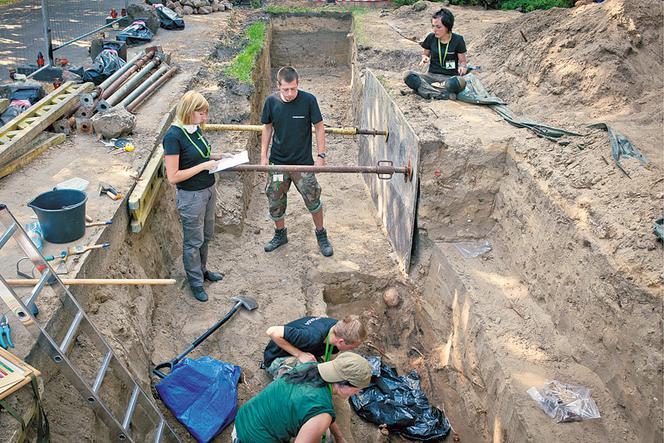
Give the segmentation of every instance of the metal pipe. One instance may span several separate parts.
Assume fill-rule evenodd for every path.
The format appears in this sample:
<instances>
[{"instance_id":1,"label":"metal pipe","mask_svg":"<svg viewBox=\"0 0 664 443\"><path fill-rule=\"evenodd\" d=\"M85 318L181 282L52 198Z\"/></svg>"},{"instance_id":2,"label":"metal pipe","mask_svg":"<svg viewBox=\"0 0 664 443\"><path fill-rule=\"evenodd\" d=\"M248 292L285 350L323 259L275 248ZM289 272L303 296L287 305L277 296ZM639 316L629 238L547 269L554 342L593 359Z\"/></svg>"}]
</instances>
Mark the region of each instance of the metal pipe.
<instances>
[{"instance_id":1,"label":"metal pipe","mask_svg":"<svg viewBox=\"0 0 664 443\"><path fill-rule=\"evenodd\" d=\"M105 99L112 95L115 91L125 83L129 77L144 66L150 60L155 56L156 52L155 51L151 51L146 54L125 72L121 75L110 85L102 91L101 98Z\"/></svg>"},{"instance_id":2,"label":"metal pipe","mask_svg":"<svg viewBox=\"0 0 664 443\"><path fill-rule=\"evenodd\" d=\"M109 97L105 100L100 100L97 104L96 109L100 112L104 112L119 102L129 91L135 87L142 81L144 77L148 75L153 68L158 65L161 61L160 59L155 59L151 61L138 72Z\"/></svg>"},{"instance_id":3,"label":"metal pipe","mask_svg":"<svg viewBox=\"0 0 664 443\"><path fill-rule=\"evenodd\" d=\"M145 58L150 59L154 54L154 50L152 51L143 51L138 53L129 61L98 86L93 92L82 94L80 98L81 107L82 106L90 108L90 107L94 106L94 100L98 98L103 92L108 91L109 96L122 82L118 82L118 86L113 89L112 88L116 81L140 61Z\"/></svg>"},{"instance_id":4,"label":"metal pipe","mask_svg":"<svg viewBox=\"0 0 664 443\"><path fill-rule=\"evenodd\" d=\"M135 112L146 100L151 94L159 88L173 76L177 71L177 67L171 67L169 71L161 77L125 108L130 112Z\"/></svg>"},{"instance_id":5,"label":"metal pipe","mask_svg":"<svg viewBox=\"0 0 664 443\"><path fill-rule=\"evenodd\" d=\"M375 166L357 166L353 165L347 166L326 166L304 165L268 165L248 164L238 165L218 172L232 171L237 172L246 172L250 171L261 172L274 172L305 173L309 172L322 173L371 173L379 175L379 178L386 179L390 178L394 174L404 174L405 181L410 181L412 172L412 168L410 163L406 166L397 167L393 166L391 161L381 161Z\"/></svg>"},{"instance_id":6,"label":"metal pipe","mask_svg":"<svg viewBox=\"0 0 664 443\"><path fill-rule=\"evenodd\" d=\"M142 51L138 53L124 65L99 85L99 88L103 90L113 83L117 78L125 72L139 60L147 55L146 51Z\"/></svg>"},{"instance_id":7,"label":"metal pipe","mask_svg":"<svg viewBox=\"0 0 664 443\"><path fill-rule=\"evenodd\" d=\"M48 0L41 0L41 5L43 25L44 35L46 46L47 58L47 62L45 68L48 66L54 66L54 58L53 53L54 51L52 43L52 35L50 25L50 21L48 5Z\"/></svg>"},{"instance_id":8,"label":"metal pipe","mask_svg":"<svg viewBox=\"0 0 664 443\"><path fill-rule=\"evenodd\" d=\"M116 23L124 19L121 17L100 27L96 29L79 36L53 48L53 51L60 49L83 39L104 29L111 26Z\"/></svg>"},{"instance_id":9,"label":"metal pipe","mask_svg":"<svg viewBox=\"0 0 664 443\"><path fill-rule=\"evenodd\" d=\"M374 136L379 135L386 136L388 135L388 131L350 127L342 127L338 128L334 127L325 127L325 133L340 135L372 135ZM237 131L260 132L262 131L262 125L250 125L228 124L206 124L204 128L205 131Z\"/></svg>"},{"instance_id":10,"label":"metal pipe","mask_svg":"<svg viewBox=\"0 0 664 443\"><path fill-rule=\"evenodd\" d=\"M130 103L149 87L157 81L170 67L164 63L137 88L127 95L118 105L122 107L126 107Z\"/></svg>"}]
</instances>

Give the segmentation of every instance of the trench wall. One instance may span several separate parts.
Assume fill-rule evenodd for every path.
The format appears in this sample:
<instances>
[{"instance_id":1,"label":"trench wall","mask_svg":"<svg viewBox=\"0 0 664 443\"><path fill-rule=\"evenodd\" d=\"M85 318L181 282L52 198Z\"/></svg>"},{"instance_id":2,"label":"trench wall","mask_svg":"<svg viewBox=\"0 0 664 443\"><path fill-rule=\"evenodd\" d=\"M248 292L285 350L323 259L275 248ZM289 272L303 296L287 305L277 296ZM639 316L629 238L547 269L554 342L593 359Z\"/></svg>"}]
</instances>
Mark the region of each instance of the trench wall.
<instances>
[{"instance_id":1,"label":"trench wall","mask_svg":"<svg viewBox=\"0 0 664 443\"><path fill-rule=\"evenodd\" d=\"M129 219L126 201L116 211L112 224L106 227L97 241L111 243L109 250L95 250L85 256L76 278L171 278L178 267L182 251L182 237L180 221L175 208L175 188L164 181L159 191L157 202L141 232L136 234L129 232ZM154 330L159 327L160 320L154 317L155 307L160 298L176 296L180 291L189 291L183 283L172 286L105 286L95 287L73 286L69 289L81 304L93 323L106 339L116 354L147 393L151 392L150 372L152 365ZM35 342L26 360L41 370L44 384L44 405L50 419L52 441L70 441L73 435L77 441L112 441L103 423L96 418L91 408L61 373L57 364ZM237 109L238 115L252 115L252 120L241 123L256 123L265 97L272 87L269 77L264 74L270 70L269 47L272 29L268 27L265 46L258 57L253 75L254 91L246 103L249 110ZM240 184L240 208L243 220L255 178L254 173L239 177L225 177L218 181L230 180ZM252 163L260 157L259 136L251 134L246 143ZM109 378L104 384L114 398L114 404L130 394L121 392L122 387ZM85 373L98 370L97 362L83 358L81 366ZM154 142L157 147L172 119L165 117L156 132L162 135ZM85 338L79 337L76 342L85 349ZM216 215L221 218L225 209L221 208ZM54 312L53 318L61 317L60 312ZM116 405L124 409L127 403Z\"/></svg>"}]
</instances>

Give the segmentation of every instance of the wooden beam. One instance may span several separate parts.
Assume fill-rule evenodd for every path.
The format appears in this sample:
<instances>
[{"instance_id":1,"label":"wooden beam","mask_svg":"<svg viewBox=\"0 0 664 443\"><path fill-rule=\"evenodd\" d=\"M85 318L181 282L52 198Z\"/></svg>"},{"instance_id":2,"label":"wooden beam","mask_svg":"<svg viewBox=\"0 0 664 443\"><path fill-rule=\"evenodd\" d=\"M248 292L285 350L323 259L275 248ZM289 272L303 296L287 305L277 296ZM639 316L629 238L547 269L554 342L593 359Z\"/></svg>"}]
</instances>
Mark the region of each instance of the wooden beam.
<instances>
[{"instance_id":1,"label":"wooden beam","mask_svg":"<svg viewBox=\"0 0 664 443\"><path fill-rule=\"evenodd\" d=\"M66 135L62 133L57 134L49 133L42 133L31 143L30 143L28 152L24 154L20 157L10 162L6 165L0 168L0 178L4 177L22 168L51 147L61 144L66 140Z\"/></svg>"},{"instance_id":2,"label":"wooden beam","mask_svg":"<svg viewBox=\"0 0 664 443\"><path fill-rule=\"evenodd\" d=\"M132 218L131 225L131 231L135 233L140 232L145 224L154 204L164 177L163 167L163 149L160 145L155 151L129 197L128 204L129 211Z\"/></svg>"},{"instance_id":3,"label":"wooden beam","mask_svg":"<svg viewBox=\"0 0 664 443\"><path fill-rule=\"evenodd\" d=\"M0 165L3 166L29 152L28 144L61 117L74 109L78 104L78 97L81 93L91 91L94 87L94 83L77 84L67 82L8 123L0 129ZM32 121L29 125L21 130L21 122ZM58 104L56 99L63 98Z\"/></svg>"}]
</instances>

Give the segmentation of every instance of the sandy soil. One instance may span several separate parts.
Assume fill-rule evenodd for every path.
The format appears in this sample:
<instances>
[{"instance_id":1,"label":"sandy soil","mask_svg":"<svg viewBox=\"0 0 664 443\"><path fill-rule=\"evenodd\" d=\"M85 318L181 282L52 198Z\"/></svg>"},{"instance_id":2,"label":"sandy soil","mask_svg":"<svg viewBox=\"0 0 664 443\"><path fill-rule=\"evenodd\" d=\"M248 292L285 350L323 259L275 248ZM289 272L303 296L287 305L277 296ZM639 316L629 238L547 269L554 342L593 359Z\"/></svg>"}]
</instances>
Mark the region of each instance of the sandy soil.
<instances>
[{"instance_id":1,"label":"sandy soil","mask_svg":"<svg viewBox=\"0 0 664 443\"><path fill-rule=\"evenodd\" d=\"M652 160L646 169L631 159L623 163L631 178L623 176L612 163L607 140L601 133L562 147L511 127L490 110L457 102L426 102L402 92L401 73L418 62L419 47L393 30L420 37L429 30L428 18L440 4L428 3L424 12L405 7L390 12L376 9L360 18L358 65L374 70L425 140L438 144L442 157L430 156L422 174L425 208L420 225L422 238L435 242L482 237L496 225L495 214L508 217L511 202L491 201L436 208L438 196L459 193L458 202L471 201L460 194L472 188L495 197L505 174L528 170L535 184L573 221L569 232L580 232L607 261L607 272L620 271L631 285L646 293L645 305L655 312L662 294L662 251L650 233L652 220L662 211L662 107L661 5L656 2L609 0L602 5L527 14L456 7L457 31L467 38L471 63L482 65L481 80L521 115L582 131L585 122L608 121L627 136ZM294 190L289 198L289 244L268 255L261 248L273 233L263 192L264 175L242 181L221 177L218 235L212 244L209 268L226 273L224 281L207 287L211 300L203 305L192 298L184 282L179 224L174 211L173 188L167 185L145 232L117 246L97 270L112 275L176 276L181 283L177 287L152 291L134 289L89 291L85 301L96 323L145 387L149 386L148 366L176 355L233 307L227 297L242 293L256 298L261 308L251 313L241 312L191 355L208 355L243 366L244 378L239 390L241 403L261 390L269 380L258 367L266 340L263 330L303 315L363 313L371 330L371 344L359 349L369 354L386 353L401 370L417 368L432 402L446 410L462 441L488 441L491 437L480 406L470 412L456 406L469 404L437 373L453 371L436 365L432 355L446 338L421 332L420 297L427 272L428 250L417 256L410 276L401 275L360 175L320 175L328 231L336 254L330 259L318 253L311 219ZM213 122L252 122L252 95L226 82L218 69L233 53L225 50L245 25L248 13L242 13L227 30L214 16L191 18L205 30L208 41L191 54L183 53L190 43L183 34L170 34L182 63L189 63L180 78L190 80L210 98ZM477 302L481 319L478 328L491 337L516 337L500 351L525 343L525 358L538 359L545 352L529 341L536 337L551 354L540 359L573 375L570 352L560 352L566 337L551 339L534 324L521 331L522 312L535 312L537 303L575 285L574 281L554 291L557 276L548 276L546 257L515 256L506 265L523 272L513 276L517 293L531 281L548 283L538 291L531 288L532 300L509 310ZM301 88L317 95L327 124L337 126L352 125L349 68L334 57L324 60L295 60L302 77ZM47 405L52 409L54 440L103 440L89 415L71 417L56 404L86 411L59 378L47 385ZM48 154L25 172L1 181L3 191L17 206L29 198L30 184L60 171L72 157L80 160L87 147L77 136L76 143ZM340 421L355 441L399 441L358 420L344 403L339 405ZM161 103L154 101L141 112L137 137L146 139L186 84L184 79ZM524 229L498 228L495 241L505 246L521 234L527 249L533 240L546 244L559 242L555 235L533 236L531 220L521 220ZM331 164L353 164L358 156L355 140L327 136ZM254 140L243 134L213 134L213 145L223 150L256 149ZM398 311L385 309L380 295L389 286L398 286L405 301ZM661 371L661 356L637 365L636 371ZM508 156L517 165L497 173L482 165L493 162L502 165ZM612 404L606 419L609 428L625 422ZM137 157L118 166L128 176L143 160ZM602 333L608 337L619 334L621 324L613 323ZM171 417L170 421L184 441L193 441ZM114 173L95 163L93 175ZM561 272L573 272L574 263L562 263ZM596 376L585 369L578 372L594 382ZM443 170L443 180L430 173L437 167ZM484 383L475 372L468 372L474 383ZM278 4L302 5L309 2L289 0ZM606 390L600 396L607 404L612 401ZM507 64L500 53L515 54ZM507 194L518 203L518 190ZM565 310L584 310L573 303ZM486 145L495 157L487 161ZM228 441L227 430L216 441ZM76 162L73 172L87 169ZM497 254L510 251L497 245ZM216 56L201 62L212 51Z\"/></svg>"}]
</instances>

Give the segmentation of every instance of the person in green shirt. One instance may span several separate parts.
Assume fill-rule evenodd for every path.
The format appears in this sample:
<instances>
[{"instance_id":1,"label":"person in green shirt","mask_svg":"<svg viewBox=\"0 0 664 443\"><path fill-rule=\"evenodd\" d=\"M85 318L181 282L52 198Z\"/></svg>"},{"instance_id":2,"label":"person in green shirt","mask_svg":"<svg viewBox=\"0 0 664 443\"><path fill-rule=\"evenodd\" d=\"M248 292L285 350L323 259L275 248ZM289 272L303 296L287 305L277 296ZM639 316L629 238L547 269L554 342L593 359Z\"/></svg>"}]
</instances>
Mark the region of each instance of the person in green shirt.
<instances>
[{"instance_id":1,"label":"person in green shirt","mask_svg":"<svg viewBox=\"0 0 664 443\"><path fill-rule=\"evenodd\" d=\"M293 437L295 443L319 443L329 427L337 443L345 443L346 441L335 422L336 416L331 395L335 394L345 398L349 398L368 386L371 379L371 367L365 358L351 352L340 353L333 361L318 364L313 362L302 364L274 381L256 396L240 407L236 417L233 433L233 443L260 443L289 442Z\"/></svg>"}]
</instances>

